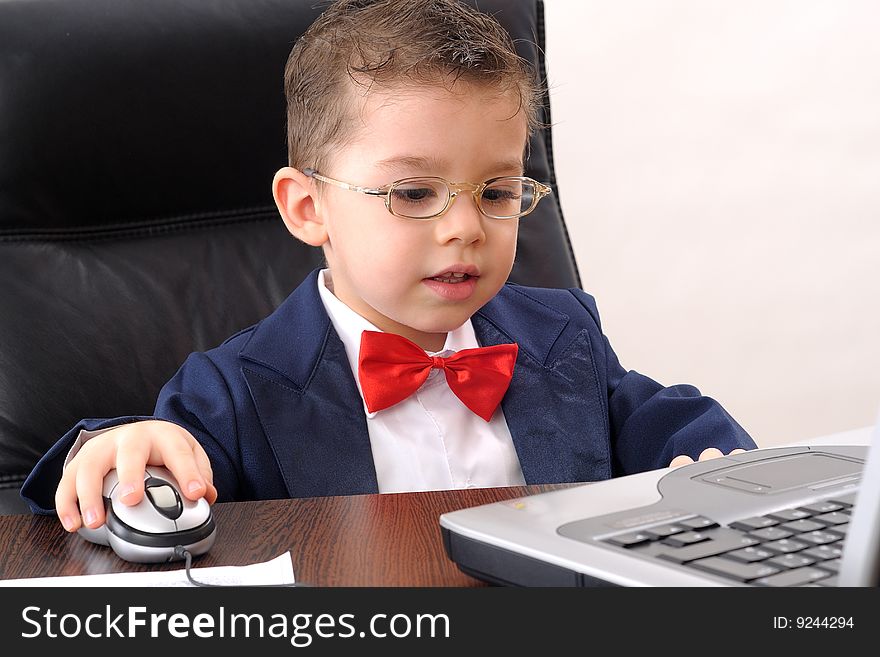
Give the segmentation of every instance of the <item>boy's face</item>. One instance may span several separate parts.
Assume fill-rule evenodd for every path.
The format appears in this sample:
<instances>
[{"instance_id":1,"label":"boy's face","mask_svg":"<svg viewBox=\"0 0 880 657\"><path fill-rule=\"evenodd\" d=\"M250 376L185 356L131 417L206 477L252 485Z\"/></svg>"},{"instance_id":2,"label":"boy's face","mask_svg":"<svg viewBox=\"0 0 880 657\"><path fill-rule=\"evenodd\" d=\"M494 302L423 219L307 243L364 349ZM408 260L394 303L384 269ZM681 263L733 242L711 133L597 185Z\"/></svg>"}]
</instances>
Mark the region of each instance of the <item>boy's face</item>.
<instances>
[{"instance_id":1,"label":"boy's face","mask_svg":"<svg viewBox=\"0 0 880 657\"><path fill-rule=\"evenodd\" d=\"M383 331L398 333L431 350L441 349L447 332L458 327L497 293L513 268L519 219L502 220L485 217L478 210L471 194L461 192L444 215L428 220L413 220L392 215L386 208L383 197L373 197L310 180L312 185L323 185L319 195L313 195L316 221L322 222L326 237L323 246L330 270L334 295ZM459 83L451 91L440 88L409 89L395 93L372 92L367 98L361 116L362 124L351 144L334 156L323 174L361 187L378 187L406 177L437 176L452 182L480 183L495 176L522 175L522 159L527 136L526 118L518 110L518 98ZM469 275L461 282L447 282L454 273Z\"/></svg>"}]
</instances>

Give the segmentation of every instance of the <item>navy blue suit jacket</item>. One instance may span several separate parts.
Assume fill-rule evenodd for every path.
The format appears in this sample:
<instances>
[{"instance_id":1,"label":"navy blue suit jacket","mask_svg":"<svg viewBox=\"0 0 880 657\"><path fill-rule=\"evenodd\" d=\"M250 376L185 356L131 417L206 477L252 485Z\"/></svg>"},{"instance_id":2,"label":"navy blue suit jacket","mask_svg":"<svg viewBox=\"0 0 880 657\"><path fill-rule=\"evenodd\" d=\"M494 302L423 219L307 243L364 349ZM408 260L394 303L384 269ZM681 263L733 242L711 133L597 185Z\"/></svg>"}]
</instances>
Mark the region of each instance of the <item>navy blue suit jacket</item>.
<instances>
[{"instance_id":1,"label":"navy blue suit jacket","mask_svg":"<svg viewBox=\"0 0 880 657\"><path fill-rule=\"evenodd\" d=\"M211 461L220 501L375 493L378 489L363 406L343 346L320 300L314 271L271 315L210 351L192 354L160 392L153 417L174 422L189 430L203 445ZM517 342L519 350L512 382L501 402L526 483L588 482L667 466L674 456L684 453L696 458L705 447L717 447L725 453L734 448L755 448L753 441L719 404L688 384L665 387L639 373L623 369L601 330L594 298L579 290L546 289L507 285L471 319L481 346ZM48 451L26 480L21 493L36 512L51 512L64 458L81 429L96 430L145 417L81 420Z\"/></svg>"}]
</instances>

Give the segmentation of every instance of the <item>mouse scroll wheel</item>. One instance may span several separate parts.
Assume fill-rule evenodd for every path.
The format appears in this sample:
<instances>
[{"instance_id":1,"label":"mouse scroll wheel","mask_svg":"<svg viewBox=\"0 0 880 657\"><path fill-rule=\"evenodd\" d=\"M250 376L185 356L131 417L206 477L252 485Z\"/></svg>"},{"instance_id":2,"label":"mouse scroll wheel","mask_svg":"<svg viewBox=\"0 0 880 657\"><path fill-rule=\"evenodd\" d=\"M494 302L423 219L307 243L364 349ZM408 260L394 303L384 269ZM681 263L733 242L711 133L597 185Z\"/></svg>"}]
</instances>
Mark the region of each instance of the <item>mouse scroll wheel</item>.
<instances>
[{"instance_id":1,"label":"mouse scroll wheel","mask_svg":"<svg viewBox=\"0 0 880 657\"><path fill-rule=\"evenodd\" d=\"M145 481L145 491L153 506L163 515L172 520L176 520L183 513L183 506L179 495L175 488L166 481L155 477L151 477Z\"/></svg>"}]
</instances>

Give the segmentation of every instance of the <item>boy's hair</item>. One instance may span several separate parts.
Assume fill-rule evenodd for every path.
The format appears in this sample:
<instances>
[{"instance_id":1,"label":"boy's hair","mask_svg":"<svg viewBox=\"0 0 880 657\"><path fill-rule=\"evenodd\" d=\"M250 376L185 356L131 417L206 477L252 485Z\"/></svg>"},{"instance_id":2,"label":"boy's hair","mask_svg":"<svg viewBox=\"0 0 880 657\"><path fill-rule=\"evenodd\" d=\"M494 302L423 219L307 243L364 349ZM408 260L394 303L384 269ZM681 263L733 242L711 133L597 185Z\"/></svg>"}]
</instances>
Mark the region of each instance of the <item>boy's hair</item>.
<instances>
[{"instance_id":1,"label":"boy's hair","mask_svg":"<svg viewBox=\"0 0 880 657\"><path fill-rule=\"evenodd\" d=\"M354 85L360 86L366 94L373 88L385 90L417 85L449 88L459 79L500 93L518 95L520 108L525 114L530 132L538 126L538 111L541 100L540 86L531 64L516 54L511 36L495 19L456 0L336 0L311 26L292 48L285 71L288 154L290 166L301 169L311 167L319 170L326 165L331 154L353 135L358 106Z\"/></svg>"}]
</instances>

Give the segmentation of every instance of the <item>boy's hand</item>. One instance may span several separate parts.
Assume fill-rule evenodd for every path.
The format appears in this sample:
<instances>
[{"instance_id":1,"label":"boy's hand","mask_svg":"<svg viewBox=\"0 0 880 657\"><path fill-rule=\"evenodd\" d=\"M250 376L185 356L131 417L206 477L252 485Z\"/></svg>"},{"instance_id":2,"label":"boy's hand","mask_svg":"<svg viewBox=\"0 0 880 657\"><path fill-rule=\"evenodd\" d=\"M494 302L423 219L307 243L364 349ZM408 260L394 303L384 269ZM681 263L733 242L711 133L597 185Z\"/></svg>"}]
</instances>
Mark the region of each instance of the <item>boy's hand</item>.
<instances>
[{"instance_id":1,"label":"boy's hand","mask_svg":"<svg viewBox=\"0 0 880 657\"><path fill-rule=\"evenodd\" d=\"M140 502L144 494L144 474L146 465L163 465L172 473L180 484L184 496L192 500L204 497L212 504L218 497L212 482L213 476L209 460L202 447L188 431L173 423L156 420L147 420L119 426L88 440L66 467L55 494L56 512L67 532L74 532L84 525L90 528L100 527L106 520L102 492L104 476L112 469L117 469L122 502L130 506Z\"/></svg>"},{"instance_id":2,"label":"boy's hand","mask_svg":"<svg viewBox=\"0 0 880 657\"><path fill-rule=\"evenodd\" d=\"M704 461L719 457L724 456L722 452L716 448L706 448L699 456L699 461ZM695 462L692 458L686 455L679 455L672 460L669 467L676 467ZM745 452L746 450L738 448L731 451L728 455L731 455Z\"/></svg>"}]
</instances>

